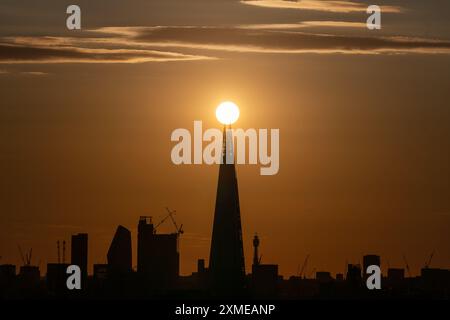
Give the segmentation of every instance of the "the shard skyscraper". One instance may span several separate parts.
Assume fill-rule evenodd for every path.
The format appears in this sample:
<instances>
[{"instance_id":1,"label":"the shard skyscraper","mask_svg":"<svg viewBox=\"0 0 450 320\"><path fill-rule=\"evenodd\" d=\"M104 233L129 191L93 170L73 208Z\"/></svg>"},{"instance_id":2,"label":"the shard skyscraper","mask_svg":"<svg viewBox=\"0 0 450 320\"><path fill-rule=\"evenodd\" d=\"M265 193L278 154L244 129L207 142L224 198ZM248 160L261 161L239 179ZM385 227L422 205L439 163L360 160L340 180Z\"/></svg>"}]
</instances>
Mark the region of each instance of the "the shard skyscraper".
<instances>
[{"instance_id":1,"label":"the shard skyscraper","mask_svg":"<svg viewBox=\"0 0 450 320\"><path fill-rule=\"evenodd\" d=\"M224 128L222 159L219 170L219 175L216 199L212 238L209 263L210 281L212 292L217 295L228 296L234 296L242 293L245 286L245 271L243 245L240 211L238 187L237 179L234 161L233 142L231 127Z\"/></svg>"}]
</instances>

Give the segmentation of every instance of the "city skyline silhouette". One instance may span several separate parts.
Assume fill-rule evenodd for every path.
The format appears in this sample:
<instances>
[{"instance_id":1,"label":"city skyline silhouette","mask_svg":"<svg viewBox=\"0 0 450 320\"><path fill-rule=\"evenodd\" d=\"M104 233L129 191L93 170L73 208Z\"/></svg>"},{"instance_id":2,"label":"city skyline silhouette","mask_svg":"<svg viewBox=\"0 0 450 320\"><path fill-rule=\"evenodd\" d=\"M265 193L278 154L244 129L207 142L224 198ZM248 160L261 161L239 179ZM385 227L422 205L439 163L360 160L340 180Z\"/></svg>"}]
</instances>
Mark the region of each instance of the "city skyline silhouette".
<instances>
[{"instance_id":1,"label":"city skyline silhouette","mask_svg":"<svg viewBox=\"0 0 450 320\"><path fill-rule=\"evenodd\" d=\"M184 232L182 223L179 227L174 217L175 211L166 208L168 214L159 222L154 222L152 216L139 216L137 237L137 269L132 269L132 233L122 225L118 225L108 251L106 264L93 264L93 275L88 277L88 233L80 233L71 236L70 264L80 268L80 286L73 292L69 287L69 263L65 262L66 241L62 241L63 252L61 261L60 240L57 241L58 263L48 263L46 273L42 278L39 266L32 265L32 249L24 255L20 245L19 250L23 263L16 275L16 265L0 264L0 298L78 297L87 299L110 298L161 298L188 297L193 299L218 298L289 299L320 298L334 299L351 298L448 298L450 294L450 270L429 267L435 252L430 256L418 277L412 276L405 256L406 268L389 268L375 291L369 289L370 267L381 267L381 257L375 254L364 254L362 264L348 263L346 272L333 275L328 271L315 269L308 277L306 267L310 256L308 254L296 275L285 278L278 271L278 264L265 264L259 252L260 240L256 233L253 239L253 252L251 273L246 273L244 257L238 182L234 161L226 161L235 158L230 126L226 125L223 130L222 153L219 168L209 264L207 269L204 258L197 259L197 271L188 276L180 276L180 258L179 241ZM170 218L176 231L168 234L159 233L157 228Z\"/></svg>"},{"instance_id":2,"label":"city skyline silhouette","mask_svg":"<svg viewBox=\"0 0 450 320\"><path fill-rule=\"evenodd\" d=\"M416 279L406 282L414 288L422 288L421 277L446 278L438 270L450 269L450 90L450 1L393 0L303 1L180 0L80 1L81 30L67 28L67 4L49 0L4 1L0 4L0 265L16 265L16 275L24 265L34 280L37 265L43 282L48 271L55 276L49 285L59 289L65 266L72 263L72 254L83 270L83 283L96 290L105 290L93 275L119 274L104 285L130 286L143 296L145 289L168 288L180 280L184 291L196 283L204 291L206 273L233 274L232 279L241 279L248 289L252 280L258 294L273 294L278 276L285 295L298 296L291 287L316 288L319 279L329 286L327 295L335 294L349 274L353 284L361 283L365 276L357 277L358 265L364 270L364 256L379 256L383 277ZM175 144L170 135L179 129L190 133L192 140L191 160L211 142L194 136L195 122L201 122L203 130L224 128L214 115L217 107L227 101L238 105L240 114L232 129L254 129L258 137L261 130L279 130L279 160L271 175L262 175L260 144L254 154L246 147L246 160L257 153L257 164L238 164L228 167L208 164L176 165L171 156ZM381 29L367 29L368 5L381 6ZM221 180L237 187L222 193ZM218 275L225 286L237 284ZM166 264L154 264L153 253ZM297 283L300 274L311 281ZM254 255L254 243L259 243L258 254ZM87 256L79 257L88 245ZM154 273L165 275L154 280ZM149 285L138 289L138 282ZM230 211L233 218L223 216Z\"/></svg>"}]
</instances>

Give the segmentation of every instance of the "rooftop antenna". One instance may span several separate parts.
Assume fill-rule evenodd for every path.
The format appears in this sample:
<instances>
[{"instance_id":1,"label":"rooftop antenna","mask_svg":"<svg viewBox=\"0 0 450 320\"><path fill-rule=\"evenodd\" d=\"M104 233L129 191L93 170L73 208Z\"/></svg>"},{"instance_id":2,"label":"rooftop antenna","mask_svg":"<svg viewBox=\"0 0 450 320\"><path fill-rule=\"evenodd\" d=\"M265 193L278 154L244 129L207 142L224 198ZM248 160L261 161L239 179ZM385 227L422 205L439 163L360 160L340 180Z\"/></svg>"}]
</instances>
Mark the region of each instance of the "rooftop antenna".
<instances>
[{"instance_id":1,"label":"rooftop antenna","mask_svg":"<svg viewBox=\"0 0 450 320\"><path fill-rule=\"evenodd\" d=\"M66 242L67 241L63 240L63 262L65 265L65 258L66 246Z\"/></svg>"},{"instance_id":2,"label":"rooftop antenna","mask_svg":"<svg viewBox=\"0 0 450 320\"><path fill-rule=\"evenodd\" d=\"M257 234L256 232L253 240L254 254L253 261L253 265L258 266L256 265L260 265L261 260L261 256L259 256L258 250L260 242Z\"/></svg>"},{"instance_id":3,"label":"rooftop antenna","mask_svg":"<svg viewBox=\"0 0 450 320\"><path fill-rule=\"evenodd\" d=\"M405 255L403 255L403 259L405 263L406 269L409 277L411 277L411 275L409 265L408 263Z\"/></svg>"},{"instance_id":4,"label":"rooftop antenna","mask_svg":"<svg viewBox=\"0 0 450 320\"><path fill-rule=\"evenodd\" d=\"M57 244L57 259L59 265L61 263L60 254L60 242L58 239Z\"/></svg>"}]
</instances>

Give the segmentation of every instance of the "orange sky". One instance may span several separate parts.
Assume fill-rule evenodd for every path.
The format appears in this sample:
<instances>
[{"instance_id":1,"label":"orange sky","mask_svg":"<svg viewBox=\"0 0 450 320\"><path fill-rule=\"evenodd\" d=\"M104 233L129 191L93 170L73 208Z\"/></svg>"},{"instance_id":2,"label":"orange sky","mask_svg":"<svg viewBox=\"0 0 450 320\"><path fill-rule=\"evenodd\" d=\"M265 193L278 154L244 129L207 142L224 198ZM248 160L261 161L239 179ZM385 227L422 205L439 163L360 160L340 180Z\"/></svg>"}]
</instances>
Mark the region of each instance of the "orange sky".
<instances>
[{"instance_id":1,"label":"orange sky","mask_svg":"<svg viewBox=\"0 0 450 320\"><path fill-rule=\"evenodd\" d=\"M237 166L247 271L252 261L251 238L256 231L261 237L262 262L279 264L282 275L294 275L307 254L311 254L306 273L322 270L343 272L346 261L358 263L364 253L380 253L383 267L403 267L402 254L406 256L413 273L418 273L432 251L436 251L431 266L450 267L450 111L448 107L450 75L448 20L437 7L417 1L383 1L379 3L403 8L400 12L383 15L383 30L378 33L359 27L307 26L309 21L331 21L364 22L365 14L319 10L266 8L222 0L213 2L167 0L122 4L119 0L106 9L104 1L79 1L84 13L83 30L75 35L64 29L64 7L44 0L40 7L29 0L29 11L9 0L0 4L0 132L2 178L0 186L0 263L20 263L17 246L32 247L36 263L56 262L56 240L69 239L72 233L89 232L90 263L102 263L118 223L132 230L135 251L138 216L151 214L157 220L165 215L165 205L177 210L177 220L186 228L181 240L181 270L184 275L195 270L198 257L208 259L217 179L218 166L174 166L170 159L172 129L192 128L194 120L203 120L205 128L220 126L214 118L215 107L221 100L232 100L240 106L241 116L235 128L280 128L280 172L274 176L260 176L258 166ZM396 38L379 40L379 36L421 37L404 43ZM128 30L135 32L130 36L116 33ZM75 50L66 48L62 41L68 41ZM170 224L160 231L173 231ZM107 54L98 52L104 49L114 49ZM436 1L440 5L448 7L448 2ZM146 26L138 31L130 26Z\"/></svg>"}]
</instances>

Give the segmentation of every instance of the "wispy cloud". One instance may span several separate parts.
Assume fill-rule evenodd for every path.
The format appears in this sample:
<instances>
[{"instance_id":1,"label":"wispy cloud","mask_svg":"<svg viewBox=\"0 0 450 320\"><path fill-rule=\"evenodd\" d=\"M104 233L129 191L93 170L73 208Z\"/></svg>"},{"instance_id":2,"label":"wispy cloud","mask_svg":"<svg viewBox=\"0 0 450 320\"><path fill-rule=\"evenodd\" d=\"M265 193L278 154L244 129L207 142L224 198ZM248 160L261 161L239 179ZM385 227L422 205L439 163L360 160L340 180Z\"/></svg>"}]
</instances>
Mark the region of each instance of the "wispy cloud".
<instances>
[{"instance_id":1,"label":"wispy cloud","mask_svg":"<svg viewBox=\"0 0 450 320\"><path fill-rule=\"evenodd\" d=\"M81 63L133 63L179 61L207 60L216 59L217 54L203 53L192 54L193 48L198 52L212 51L223 52L296 54L307 53L332 54L404 54L408 53L425 54L450 54L450 41L444 40L401 37L377 37L337 35L332 32L335 28L360 28L361 24L353 22L323 21L307 21L294 24L274 24L219 27L211 26L165 26L143 27L107 27L86 31L83 37L50 37L46 36L10 37L0 38L0 64ZM329 33L308 33L298 29L311 27L328 27Z\"/></svg>"},{"instance_id":2,"label":"wispy cloud","mask_svg":"<svg viewBox=\"0 0 450 320\"><path fill-rule=\"evenodd\" d=\"M283 30L302 29L314 27L335 28L367 28L366 23L357 22L341 21L303 21L303 22L284 24L258 24L242 25L238 27L245 29L260 30Z\"/></svg>"},{"instance_id":3,"label":"wispy cloud","mask_svg":"<svg viewBox=\"0 0 450 320\"><path fill-rule=\"evenodd\" d=\"M359 22L339 21L305 21L300 24L306 27L322 27L341 28L367 28L367 27L366 23Z\"/></svg>"},{"instance_id":4,"label":"wispy cloud","mask_svg":"<svg viewBox=\"0 0 450 320\"><path fill-rule=\"evenodd\" d=\"M183 61L213 59L210 57L163 51L145 49L131 48L122 49L100 48L90 48L81 46L85 41L81 39L58 37L53 38L41 37L9 37L0 39L0 63L6 64L43 63L132 63L154 62ZM111 45L115 42L111 40Z\"/></svg>"},{"instance_id":5,"label":"wispy cloud","mask_svg":"<svg viewBox=\"0 0 450 320\"><path fill-rule=\"evenodd\" d=\"M292 0L241 0L241 3L248 5L270 8L285 9L308 10L342 13L365 12L367 8L367 5L363 3L354 1L343 1L321 0L298 0L300 1ZM398 13L402 12L402 8L395 6L382 6L382 11L385 13Z\"/></svg>"},{"instance_id":6,"label":"wispy cloud","mask_svg":"<svg viewBox=\"0 0 450 320\"><path fill-rule=\"evenodd\" d=\"M25 71L20 73L24 75L39 76L45 76L49 75L49 73L37 71Z\"/></svg>"},{"instance_id":7,"label":"wispy cloud","mask_svg":"<svg viewBox=\"0 0 450 320\"><path fill-rule=\"evenodd\" d=\"M170 26L125 28L100 28L96 32L121 36L134 43L143 46L187 48L236 52L275 53L336 53L359 54L406 53L450 54L450 41L400 37L366 37L326 34L308 33L291 30L290 25L285 30L277 24L273 30L268 24L262 28L258 24L256 28L251 26L219 27ZM326 21L322 23L313 21L308 25L342 25L339 23Z\"/></svg>"},{"instance_id":8,"label":"wispy cloud","mask_svg":"<svg viewBox=\"0 0 450 320\"><path fill-rule=\"evenodd\" d=\"M46 76L51 74L47 72L37 71L14 71L4 70L0 70L0 75L21 75L40 76Z\"/></svg>"}]
</instances>

